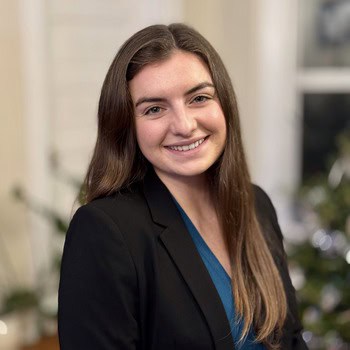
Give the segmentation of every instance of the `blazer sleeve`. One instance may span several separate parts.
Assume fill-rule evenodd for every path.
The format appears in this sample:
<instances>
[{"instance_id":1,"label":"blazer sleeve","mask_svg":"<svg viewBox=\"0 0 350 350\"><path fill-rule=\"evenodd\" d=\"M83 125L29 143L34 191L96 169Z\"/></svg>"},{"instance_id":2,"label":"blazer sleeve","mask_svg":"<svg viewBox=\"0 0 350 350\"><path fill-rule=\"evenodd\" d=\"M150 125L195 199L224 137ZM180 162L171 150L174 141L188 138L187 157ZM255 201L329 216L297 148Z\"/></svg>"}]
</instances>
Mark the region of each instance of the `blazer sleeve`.
<instances>
[{"instance_id":1,"label":"blazer sleeve","mask_svg":"<svg viewBox=\"0 0 350 350\"><path fill-rule=\"evenodd\" d=\"M288 269L287 258L283 244L283 235L281 231L277 216L276 211L268 195L258 186L254 186L257 210L258 216L266 229L266 221L269 222L272 230L268 230L270 234L267 239L272 251L284 285L288 304L288 314L284 329L284 349L304 350L308 349L305 342L302 337L302 325L298 313L298 308L295 290L291 281ZM272 233L274 237L270 236Z\"/></svg>"},{"instance_id":2,"label":"blazer sleeve","mask_svg":"<svg viewBox=\"0 0 350 350\"><path fill-rule=\"evenodd\" d=\"M116 223L109 218L102 210L91 203L79 209L73 218L67 233L62 261L59 291L58 325L61 350L93 349L106 350L130 350L138 348L139 336L137 317L137 280L135 267L122 235Z\"/></svg>"}]
</instances>

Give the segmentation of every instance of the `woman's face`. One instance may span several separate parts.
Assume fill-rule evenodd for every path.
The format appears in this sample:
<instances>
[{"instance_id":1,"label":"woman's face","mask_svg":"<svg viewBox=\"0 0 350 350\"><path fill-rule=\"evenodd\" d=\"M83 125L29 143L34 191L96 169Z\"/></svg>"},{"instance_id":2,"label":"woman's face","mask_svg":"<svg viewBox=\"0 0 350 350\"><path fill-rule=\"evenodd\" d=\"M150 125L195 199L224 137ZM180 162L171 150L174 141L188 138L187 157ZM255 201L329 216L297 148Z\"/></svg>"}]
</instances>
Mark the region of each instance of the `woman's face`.
<instances>
[{"instance_id":1,"label":"woman's face","mask_svg":"<svg viewBox=\"0 0 350 350\"><path fill-rule=\"evenodd\" d=\"M215 162L223 151L226 139L226 127L225 118L215 91L209 70L199 57L190 53L177 50L167 59L144 67L129 83L129 87L133 102L136 121L136 134L139 147L143 154L153 166L159 177L163 180L167 178L183 178L196 176L204 174Z\"/></svg>"}]
</instances>

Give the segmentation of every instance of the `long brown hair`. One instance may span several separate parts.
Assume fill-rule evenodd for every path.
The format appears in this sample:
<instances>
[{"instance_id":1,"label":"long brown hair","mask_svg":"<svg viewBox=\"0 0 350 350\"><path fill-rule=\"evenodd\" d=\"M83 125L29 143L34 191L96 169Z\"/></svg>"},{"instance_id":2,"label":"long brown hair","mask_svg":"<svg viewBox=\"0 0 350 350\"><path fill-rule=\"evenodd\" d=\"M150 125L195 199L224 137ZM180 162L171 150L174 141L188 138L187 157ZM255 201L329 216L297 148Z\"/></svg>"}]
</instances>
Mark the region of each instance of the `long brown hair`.
<instances>
[{"instance_id":1,"label":"long brown hair","mask_svg":"<svg viewBox=\"0 0 350 350\"><path fill-rule=\"evenodd\" d=\"M86 203L96 198L108 195L143 179L147 170L147 162L139 150L135 136L134 113L131 97L128 88L128 83L145 65L166 59L176 50L181 50L198 55L207 65L211 73L218 97L226 119L227 129L227 141L222 155L211 172L218 207L218 211L229 251L232 267L233 292L237 314L244 320L242 339L247 335L250 327L254 328L257 341L262 341L269 349L277 349L286 315L287 305L283 285L269 248L264 238L255 213L253 192L242 144L237 104L230 78L218 54L208 41L193 29L183 24L172 24L168 26L162 25L153 25L138 32L125 42L118 52L109 69L102 88L98 111L98 136L93 156L85 179Z\"/></svg>"}]
</instances>

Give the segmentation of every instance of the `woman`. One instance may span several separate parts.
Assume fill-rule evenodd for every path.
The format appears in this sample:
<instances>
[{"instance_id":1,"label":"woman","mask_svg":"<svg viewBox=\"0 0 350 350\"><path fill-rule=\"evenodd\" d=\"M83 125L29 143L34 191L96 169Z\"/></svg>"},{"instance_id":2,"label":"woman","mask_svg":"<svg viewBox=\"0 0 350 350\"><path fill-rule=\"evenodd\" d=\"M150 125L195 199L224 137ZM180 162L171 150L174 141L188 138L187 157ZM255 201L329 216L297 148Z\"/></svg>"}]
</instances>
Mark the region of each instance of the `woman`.
<instances>
[{"instance_id":1,"label":"woman","mask_svg":"<svg viewBox=\"0 0 350 350\"><path fill-rule=\"evenodd\" d=\"M267 195L259 188L251 185L242 145L236 100L229 77L218 54L206 40L193 29L181 24L150 26L133 35L121 48L111 65L102 88L98 113L98 135L95 149L85 182L87 204L78 210L72 221L68 232L63 256L59 296L59 330L61 349L192 349L305 349L297 314L294 290L288 274L280 231L274 209Z\"/></svg>"}]
</instances>

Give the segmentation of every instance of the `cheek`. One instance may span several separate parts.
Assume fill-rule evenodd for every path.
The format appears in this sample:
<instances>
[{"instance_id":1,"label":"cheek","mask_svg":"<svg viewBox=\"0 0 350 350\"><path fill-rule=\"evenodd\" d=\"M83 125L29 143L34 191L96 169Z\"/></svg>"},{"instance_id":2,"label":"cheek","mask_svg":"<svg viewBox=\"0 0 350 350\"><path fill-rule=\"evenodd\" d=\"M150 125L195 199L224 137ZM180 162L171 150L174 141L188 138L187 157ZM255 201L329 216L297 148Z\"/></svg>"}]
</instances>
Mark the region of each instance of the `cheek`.
<instances>
[{"instance_id":1,"label":"cheek","mask_svg":"<svg viewBox=\"0 0 350 350\"><path fill-rule=\"evenodd\" d=\"M224 147L227 137L227 132L226 119L220 107L220 111L217 114L215 120L215 126L218 133L219 138L219 142L223 144L222 146Z\"/></svg>"},{"instance_id":2,"label":"cheek","mask_svg":"<svg viewBox=\"0 0 350 350\"><path fill-rule=\"evenodd\" d=\"M226 140L227 134L227 130L226 121L224 117L223 116L222 124L222 128L225 140Z\"/></svg>"},{"instance_id":3,"label":"cheek","mask_svg":"<svg viewBox=\"0 0 350 350\"><path fill-rule=\"evenodd\" d=\"M137 142L140 144L145 137L145 128L142 127L142 123L136 121L136 125L135 126Z\"/></svg>"},{"instance_id":4,"label":"cheek","mask_svg":"<svg viewBox=\"0 0 350 350\"><path fill-rule=\"evenodd\" d=\"M136 135L137 141L139 146L142 151L146 151L148 147L153 147L157 145L161 142L162 134L161 128L155 123L150 122L152 121L142 121L144 120L136 122Z\"/></svg>"},{"instance_id":5,"label":"cheek","mask_svg":"<svg viewBox=\"0 0 350 350\"><path fill-rule=\"evenodd\" d=\"M144 156L147 149L147 139L148 141L147 133L146 129L145 129L141 127L136 127L136 137L138 145Z\"/></svg>"},{"instance_id":6,"label":"cheek","mask_svg":"<svg viewBox=\"0 0 350 350\"><path fill-rule=\"evenodd\" d=\"M219 106L215 106L215 108L211 111L211 115L212 117L208 120L210 124L210 127L220 133L220 135L226 138L226 133L227 129L226 126L226 122L225 117L220 107Z\"/></svg>"},{"instance_id":7,"label":"cheek","mask_svg":"<svg viewBox=\"0 0 350 350\"><path fill-rule=\"evenodd\" d=\"M217 117L219 127L222 131L226 138L227 128L226 123L226 119L222 110L220 106L220 109L218 113L218 119Z\"/></svg>"}]
</instances>

